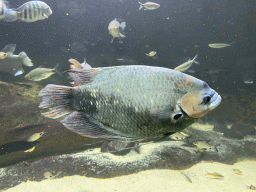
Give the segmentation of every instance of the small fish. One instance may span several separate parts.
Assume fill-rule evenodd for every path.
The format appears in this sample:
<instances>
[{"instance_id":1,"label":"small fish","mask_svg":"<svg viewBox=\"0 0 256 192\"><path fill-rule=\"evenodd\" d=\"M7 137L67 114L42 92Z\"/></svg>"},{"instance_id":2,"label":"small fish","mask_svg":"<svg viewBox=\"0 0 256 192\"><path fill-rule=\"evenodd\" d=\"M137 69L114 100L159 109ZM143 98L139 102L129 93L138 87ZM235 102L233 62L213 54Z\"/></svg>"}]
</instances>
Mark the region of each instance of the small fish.
<instances>
[{"instance_id":1,"label":"small fish","mask_svg":"<svg viewBox=\"0 0 256 192\"><path fill-rule=\"evenodd\" d=\"M83 136L95 138L125 138L129 137L141 139L159 138L164 136L168 133L172 133L180 131L187 127L219 105L221 101L221 97L203 81L191 76L168 68L136 65L130 65L126 66L121 66L105 67L85 69L73 69L69 70L69 74L80 86L72 87L50 84L38 93L42 98L39 108L48 108L51 110L42 114L46 117L54 119L70 114L61 121L64 126L74 132Z\"/></svg>"},{"instance_id":2,"label":"small fish","mask_svg":"<svg viewBox=\"0 0 256 192\"><path fill-rule=\"evenodd\" d=\"M143 10L153 10L158 8L161 6L159 4L151 2L147 2L144 4L140 2L138 2L140 5L139 10L143 8L144 6L145 9Z\"/></svg>"},{"instance_id":3,"label":"small fish","mask_svg":"<svg viewBox=\"0 0 256 192\"><path fill-rule=\"evenodd\" d=\"M192 183L192 181L185 173L181 171L180 173L185 176L186 180L191 183Z\"/></svg>"},{"instance_id":4,"label":"small fish","mask_svg":"<svg viewBox=\"0 0 256 192\"><path fill-rule=\"evenodd\" d=\"M248 186L247 185L247 189L254 190L256 190L256 187L252 185Z\"/></svg>"},{"instance_id":5,"label":"small fish","mask_svg":"<svg viewBox=\"0 0 256 192\"><path fill-rule=\"evenodd\" d=\"M58 172L54 177L51 172L47 171L49 172L45 172L44 175L46 179L54 179L55 178L62 173L62 171Z\"/></svg>"},{"instance_id":6,"label":"small fish","mask_svg":"<svg viewBox=\"0 0 256 192\"><path fill-rule=\"evenodd\" d=\"M29 149L24 151L25 152L30 152L34 151L34 150L36 146L33 146L33 147Z\"/></svg>"},{"instance_id":7,"label":"small fish","mask_svg":"<svg viewBox=\"0 0 256 192\"><path fill-rule=\"evenodd\" d=\"M52 75L57 71L57 67L60 65L58 64L55 66L56 67L51 69L47 68L42 68L40 65L39 67L32 70L27 74L23 77L26 79L32 81L40 81L44 79L46 79Z\"/></svg>"},{"instance_id":8,"label":"small fish","mask_svg":"<svg viewBox=\"0 0 256 192\"><path fill-rule=\"evenodd\" d=\"M47 18L52 14L52 10L51 9L45 2L41 1L30 1L25 3L15 10L16 15L15 16L12 21L19 20L23 22L34 22L39 20L43 20Z\"/></svg>"},{"instance_id":9,"label":"small fish","mask_svg":"<svg viewBox=\"0 0 256 192\"><path fill-rule=\"evenodd\" d=\"M233 43L228 44L224 43L216 43L212 44L207 45L212 48L222 48L227 47L232 45Z\"/></svg>"},{"instance_id":10,"label":"small fish","mask_svg":"<svg viewBox=\"0 0 256 192\"><path fill-rule=\"evenodd\" d=\"M188 69L193 63L199 64L195 59L197 58L198 54L191 60L189 59L188 61L182 64L175 68L174 69L174 70L183 72L184 71Z\"/></svg>"},{"instance_id":11,"label":"small fish","mask_svg":"<svg viewBox=\"0 0 256 192\"><path fill-rule=\"evenodd\" d=\"M209 144L205 141L197 141L192 143L195 145L196 145L199 151L205 151L214 149L215 150L218 152L217 147Z\"/></svg>"},{"instance_id":12,"label":"small fish","mask_svg":"<svg viewBox=\"0 0 256 192\"><path fill-rule=\"evenodd\" d=\"M146 55L151 57L155 56L157 52L156 51L152 51L148 53L146 53Z\"/></svg>"},{"instance_id":13,"label":"small fish","mask_svg":"<svg viewBox=\"0 0 256 192\"><path fill-rule=\"evenodd\" d=\"M171 139L179 141L180 141L185 139L189 136L181 132L177 132L173 134L170 136Z\"/></svg>"},{"instance_id":14,"label":"small fish","mask_svg":"<svg viewBox=\"0 0 256 192\"><path fill-rule=\"evenodd\" d=\"M125 36L119 31L124 31L124 30L126 26L126 22L122 22L121 24L118 22L116 18L114 20L110 22L108 28L109 32L113 37L111 41L112 44L114 39L115 38L117 37L118 38L120 43L122 43L122 42L121 38L125 38Z\"/></svg>"},{"instance_id":15,"label":"small fish","mask_svg":"<svg viewBox=\"0 0 256 192\"><path fill-rule=\"evenodd\" d=\"M45 178L50 179L54 179L54 176L49 172L45 172L44 174Z\"/></svg>"},{"instance_id":16,"label":"small fish","mask_svg":"<svg viewBox=\"0 0 256 192\"><path fill-rule=\"evenodd\" d=\"M82 69L82 67L80 63L75 59L74 59L70 58L72 59L67 60L72 64L74 65L70 65L71 70L73 68L78 68Z\"/></svg>"},{"instance_id":17,"label":"small fish","mask_svg":"<svg viewBox=\"0 0 256 192\"><path fill-rule=\"evenodd\" d=\"M40 133L36 133L32 135L28 138L27 142L33 142L39 139L44 133L45 132L38 132Z\"/></svg>"},{"instance_id":18,"label":"small fish","mask_svg":"<svg viewBox=\"0 0 256 192\"><path fill-rule=\"evenodd\" d=\"M206 175L208 178L215 179L224 179L224 176L216 172L212 173L208 173L208 171Z\"/></svg>"},{"instance_id":19,"label":"small fish","mask_svg":"<svg viewBox=\"0 0 256 192\"><path fill-rule=\"evenodd\" d=\"M130 138L126 138L128 139L113 139L109 140L109 139L105 141L101 147L101 152L109 152L118 155L124 155L128 153L133 149L138 153L139 153L138 141L135 140Z\"/></svg>"},{"instance_id":20,"label":"small fish","mask_svg":"<svg viewBox=\"0 0 256 192\"><path fill-rule=\"evenodd\" d=\"M242 175L242 172L238 169L234 169L232 170L236 173L234 174L241 175Z\"/></svg>"},{"instance_id":21,"label":"small fish","mask_svg":"<svg viewBox=\"0 0 256 192\"><path fill-rule=\"evenodd\" d=\"M77 60L73 59L70 59L69 62L70 62L74 65L70 65L71 70L72 69L74 68L81 69L88 69L93 68L86 62L86 58L84 58L84 62L80 64ZM76 82L74 81L70 83L74 86L73 87L79 86L77 85L80 85Z\"/></svg>"},{"instance_id":22,"label":"small fish","mask_svg":"<svg viewBox=\"0 0 256 192\"><path fill-rule=\"evenodd\" d=\"M16 46L16 44L7 44L1 52L2 56L2 59L0 56L0 71L7 72L12 74L15 76L20 75L25 72L24 71L22 67L22 65L29 66L29 67L33 66L33 64L30 59L25 52L20 52L19 55L15 55L13 54L15 50ZM6 53L7 55L4 54Z\"/></svg>"}]
</instances>

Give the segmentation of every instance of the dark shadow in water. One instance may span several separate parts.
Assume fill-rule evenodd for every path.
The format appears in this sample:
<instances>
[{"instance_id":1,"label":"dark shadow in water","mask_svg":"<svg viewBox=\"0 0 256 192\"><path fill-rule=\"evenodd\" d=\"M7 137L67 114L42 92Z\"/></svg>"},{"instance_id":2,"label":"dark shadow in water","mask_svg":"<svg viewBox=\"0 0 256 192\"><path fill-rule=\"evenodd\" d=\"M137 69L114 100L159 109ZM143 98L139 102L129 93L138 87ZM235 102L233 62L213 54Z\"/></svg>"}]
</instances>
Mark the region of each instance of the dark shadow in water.
<instances>
[{"instance_id":1,"label":"dark shadow in water","mask_svg":"<svg viewBox=\"0 0 256 192\"><path fill-rule=\"evenodd\" d=\"M11 153L22 150L23 151L27 150L33 147L40 142L38 141L31 142L23 141L14 141L16 142L11 142L4 144L0 146L0 155L5 155L3 154Z\"/></svg>"}]
</instances>

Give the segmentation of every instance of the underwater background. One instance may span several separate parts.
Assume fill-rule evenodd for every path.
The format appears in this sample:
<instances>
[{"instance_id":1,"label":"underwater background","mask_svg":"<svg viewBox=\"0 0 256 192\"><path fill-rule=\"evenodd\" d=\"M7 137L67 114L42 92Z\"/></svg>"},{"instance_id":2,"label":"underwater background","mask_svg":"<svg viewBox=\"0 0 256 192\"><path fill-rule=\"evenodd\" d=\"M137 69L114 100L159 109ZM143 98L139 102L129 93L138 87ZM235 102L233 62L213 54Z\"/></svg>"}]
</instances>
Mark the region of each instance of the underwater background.
<instances>
[{"instance_id":1,"label":"underwater background","mask_svg":"<svg viewBox=\"0 0 256 192\"><path fill-rule=\"evenodd\" d=\"M185 133L190 134L190 142L203 139L216 146L220 145L217 152L202 152L195 149L183 150L182 155L175 159L173 154L179 153L179 147L171 148L167 143L163 149L157 144L151 148L162 150L162 154L155 154L146 161L142 159L133 167L124 162L121 169L112 162L109 169L105 167L102 157L90 157L79 156L75 162L71 160L71 155L59 160L58 155L75 153L101 146L103 139L94 139L83 137L67 130L60 122L43 117L38 106L42 99L37 95L43 87L50 83L71 86L67 73L55 74L47 79L37 82L27 81L23 76L33 68L24 66L25 74L14 76L0 71L0 181L0 190L8 189L28 180L40 181L48 178L44 174L49 169L59 177L70 175L85 175L98 178L107 178L139 172L143 170L156 169L185 170L202 161L217 162L232 165L240 161L246 160L255 161L256 144L255 131L250 132L256 124L256 46L255 32L256 28L256 1L250 0L220 0L216 1L204 0L158 0L153 2L161 5L157 10L139 10L140 3L133 0L44 0L52 8L53 14L45 20L28 23L18 21L8 22L0 19L0 50L8 44L16 44L15 54L25 51L34 64L34 68L41 66L53 69L59 63L58 70L62 72L70 69L69 59L74 58L82 63L85 59L93 67L102 67L124 65L145 65L165 67L172 69L192 58L197 54L200 65L194 64L186 73L204 81L221 95L223 102L209 114L201 119ZM116 18L120 22L126 22L126 27L123 33L126 37L122 39L123 44L116 39L111 43L112 36L108 32L108 24ZM28 143L26 138L42 131L46 133L37 141ZM215 49L207 45L213 43L226 43L231 45L225 48ZM28 1L10 0L9 4L11 8L16 8ZM157 51L155 58L145 55L151 51ZM83 170L78 169L82 163L89 166ZM99 167L94 169L87 168L93 163ZM36 146L34 152L23 152ZM39 170L32 172L38 168L33 162L41 165ZM256 182L245 184L256 186ZM235 132L224 131L232 129L232 125ZM251 180L255 179L255 175L250 176ZM132 163L136 160L126 159Z\"/></svg>"}]
</instances>

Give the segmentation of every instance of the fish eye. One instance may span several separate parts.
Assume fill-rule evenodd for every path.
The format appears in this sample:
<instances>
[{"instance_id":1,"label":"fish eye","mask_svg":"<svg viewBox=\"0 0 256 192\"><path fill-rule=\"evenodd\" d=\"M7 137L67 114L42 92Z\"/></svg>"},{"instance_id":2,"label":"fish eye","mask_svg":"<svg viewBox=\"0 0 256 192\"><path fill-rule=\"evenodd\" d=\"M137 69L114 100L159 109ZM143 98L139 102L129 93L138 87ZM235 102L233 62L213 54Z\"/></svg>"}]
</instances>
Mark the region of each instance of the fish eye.
<instances>
[{"instance_id":1,"label":"fish eye","mask_svg":"<svg viewBox=\"0 0 256 192\"><path fill-rule=\"evenodd\" d=\"M183 114L176 114L173 118L174 120L178 120L182 115Z\"/></svg>"},{"instance_id":2,"label":"fish eye","mask_svg":"<svg viewBox=\"0 0 256 192\"><path fill-rule=\"evenodd\" d=\"M203 98L203 104L208 104L210 102L211 98L210 96L207 96Z\"/></svg>"}]
</instances>

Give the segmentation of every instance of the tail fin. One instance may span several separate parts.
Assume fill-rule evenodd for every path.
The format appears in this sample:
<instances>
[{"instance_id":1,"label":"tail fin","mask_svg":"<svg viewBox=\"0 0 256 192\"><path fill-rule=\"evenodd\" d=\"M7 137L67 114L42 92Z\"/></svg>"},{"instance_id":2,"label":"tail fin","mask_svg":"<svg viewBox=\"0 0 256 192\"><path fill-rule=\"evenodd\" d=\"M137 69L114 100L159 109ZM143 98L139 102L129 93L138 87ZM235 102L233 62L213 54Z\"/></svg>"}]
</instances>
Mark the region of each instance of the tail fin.
<instances>
[{"instance_id":1,"label":"tail fin","mask_svg":"<svg viewBox=\"0 0 256 192\"><path fill-rule=\"evenodd\" d=\"M46 117L54 119L61 117L72 112L72 103L73 93L73 89L72 87L56 85L52 84L48 84L46 87L39 92L39 96L43 97L41 102L39 106L39 108L51 108L51 111L41 114Z\"/></svg>"},{"instance_id":2,"label":"tail fin","mask_svg":"<svg viewBox=\"0 0 256 192\"><path fill-rule=\"evenodd\" d=\"M60 75L62 75L62 73L57 69L59 66L58 62L54 68L55 72L59 74Z\"/></svg>"},{"instance_id":3,"label":"tail fin","mask_svg":"<svg viewBox=\"0 0 256 192\"><path fill-rule=\"evenodd\" d=\"M124 30L126 26L126 22L122 22L120 25L121 30L124 31Z\"/></svg>"},{"instance_id":4,"label":"tail fin","mask_svg":"<svg viewBox=\"0 0 256 192\"><path fill-rule=\"evenodd\" d=\"M5 16L6 16L5 19L7 22L12 22L18 20L18 12L12 9L6 9Z\"/></svg>"},{"instance_id":5,"label":"tail fin","mask_svg":"<svg viewBox=\"0 0 256 192\"><path fill-rule=\"evenodd\" d=\"M143 4L141 2L137 2L140 4L139 10L143 8Z\"/></svg>"},{"instance_id":6,"label":"tail fin","mask_svg":"<svg viewBox=\"0 0 256 192\"><path fill-rule=\"evenodd\" d=\"M22 62L25 66L29 66L29 67L33 66L33 63L32 63L30 58L29 58L25 52L21 52L19 55L20 59L21 57Z\"/></svg>"},{"instance_id":7,"label":"tail fin","mask_svg":"<svg viewBox=\"0 0 256 192\"><path fill-rule=\"evenodd\" d=\"M197 59L198 55L197 53L196 56L192 59L194 63L199 64L199 62L194 59Z\"/></svg>"}]
</instances>

